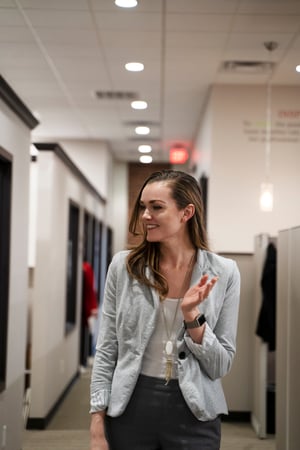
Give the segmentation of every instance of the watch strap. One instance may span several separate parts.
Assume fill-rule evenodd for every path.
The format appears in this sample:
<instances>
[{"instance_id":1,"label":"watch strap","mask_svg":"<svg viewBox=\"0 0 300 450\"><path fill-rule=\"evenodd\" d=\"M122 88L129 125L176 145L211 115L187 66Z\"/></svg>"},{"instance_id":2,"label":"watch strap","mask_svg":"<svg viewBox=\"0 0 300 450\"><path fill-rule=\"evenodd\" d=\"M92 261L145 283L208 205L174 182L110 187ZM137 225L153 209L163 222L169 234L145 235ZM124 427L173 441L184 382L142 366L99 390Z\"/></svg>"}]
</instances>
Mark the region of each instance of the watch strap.
<instances>
[{"instance_id":1,"label":"watch strap","mask_svg":"<svg viewBox=\"0 0 300 450\"><path fill-rule=\"evenodd\" d=\"M198 314L193 321L189 321L189 322L184 321L184 325L185 329L191 329L201 327L206 321L205 315L203 314Z\"/></svg>"}]
</instances>

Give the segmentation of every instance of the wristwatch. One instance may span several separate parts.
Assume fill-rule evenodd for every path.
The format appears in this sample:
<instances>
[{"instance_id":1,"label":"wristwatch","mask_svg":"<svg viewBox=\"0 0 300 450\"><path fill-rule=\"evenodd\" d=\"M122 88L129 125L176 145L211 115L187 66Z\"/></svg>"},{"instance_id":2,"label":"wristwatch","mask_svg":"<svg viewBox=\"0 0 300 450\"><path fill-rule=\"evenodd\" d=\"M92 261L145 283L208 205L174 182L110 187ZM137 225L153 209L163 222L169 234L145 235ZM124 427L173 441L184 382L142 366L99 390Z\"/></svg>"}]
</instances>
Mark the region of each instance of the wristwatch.
<instances>
[{"instance_id":1,"label":"wristwatch","mask_svg":"<svg viewBox=\"0 0 300 450\"><path fill-rule=\"evenodd\" d=\"M205 315L203 314L198 314L193 321L188 322L184 321L184 325L185 329L189 329L201 327L206 321Z\"/></svg>"}]
</instances>

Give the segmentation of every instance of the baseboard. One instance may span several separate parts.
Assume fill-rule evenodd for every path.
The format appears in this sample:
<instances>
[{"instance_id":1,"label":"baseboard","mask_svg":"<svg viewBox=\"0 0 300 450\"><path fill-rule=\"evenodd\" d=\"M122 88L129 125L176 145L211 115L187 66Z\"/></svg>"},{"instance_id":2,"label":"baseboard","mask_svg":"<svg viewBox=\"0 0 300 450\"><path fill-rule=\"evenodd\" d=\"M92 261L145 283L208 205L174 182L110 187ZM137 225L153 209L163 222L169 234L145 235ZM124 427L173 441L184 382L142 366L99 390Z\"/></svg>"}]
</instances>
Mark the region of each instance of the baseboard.
<instances>
[{"instance_id":1,"label":"baseboard","mask_svg":"<svg viewBox=\"0 0 300 450\"><path fill-rule=\"evenodd\" d=\"M79 376L79 372L77 372L68 384L54 405L46 416L47 417L29 417L27 423L26 428L28 429L45 430L48 425L50 421L55 414L59 408L64 399Z\"/></svg>"},{"instance_id":2,"label":"baseboard","mask_svg":"<svg viewBox=\"0 0 300 450\"><path fill-rule=\"evenodd\" d=\"M222 421L225 422L251 422L251 412L249 411L229 411L228 415L222 415Z\"/></svg>"}]
</instances>

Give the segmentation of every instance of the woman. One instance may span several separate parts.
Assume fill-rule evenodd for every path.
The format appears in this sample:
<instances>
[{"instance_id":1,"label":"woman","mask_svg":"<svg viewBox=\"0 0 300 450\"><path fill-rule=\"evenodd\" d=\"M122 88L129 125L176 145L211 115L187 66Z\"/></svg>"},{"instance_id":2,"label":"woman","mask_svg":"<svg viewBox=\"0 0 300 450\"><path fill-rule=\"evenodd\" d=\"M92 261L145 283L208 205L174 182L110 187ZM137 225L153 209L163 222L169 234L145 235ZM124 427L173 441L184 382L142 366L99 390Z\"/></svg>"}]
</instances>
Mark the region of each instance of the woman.
<instances>
[{"instance_id":1,"label":"woman","mask_svg":"<svg viewBox=\"0 0 300 450\"><path fill-rule=\"evenodd\" d=\"M170 170L153 173L144 183L136 201L129 226L130 232L143 235L142 242L130 251L122 251L114 256L108 272L91 384L91 450L216 450L220 448L220 414L227 414L227 408L220 380L230 369L234 357L238 312L240 277L236 264L209 251L203 216L201 192L197 183L193 177L183 172Z\"/></svg>"}]
</instances>

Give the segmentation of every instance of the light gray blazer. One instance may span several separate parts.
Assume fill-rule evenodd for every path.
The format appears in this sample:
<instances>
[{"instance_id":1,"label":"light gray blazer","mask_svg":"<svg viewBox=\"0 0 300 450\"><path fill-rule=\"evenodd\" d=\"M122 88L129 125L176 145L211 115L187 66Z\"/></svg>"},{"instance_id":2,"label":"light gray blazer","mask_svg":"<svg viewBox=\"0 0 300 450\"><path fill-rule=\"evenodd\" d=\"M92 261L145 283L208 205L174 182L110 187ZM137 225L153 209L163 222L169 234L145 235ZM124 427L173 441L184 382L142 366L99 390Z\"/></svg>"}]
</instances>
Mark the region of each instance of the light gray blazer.
<instances>
[{"instance_id":1,"label":"light gray blazer","mask_svg":"<svg viewBox=\"0 0 300 450\"><path fill-rule=\"evenodd\" d=\"M159 307L159 297L156 291L141 284L129 276L126 267L126 258L129 251L121 251L114 256L108 271L102 308L99 331L91 382L91 400L90 413L107 409L107 414L114 417L123 413L134 389L140 370L144 351L154 329ZM210 252L199 250L191 279L191 286L197 283L203 274L220 277L206 300L199 306L207 320L202 345L194 343L182 326L177 338L178 354L178 377L180 388L187 403L194 415L201 421L214 419L218 415L228 413L220 379L230 370L236 349L236 337L240 288L240 275L236 264L233 260L222 257Z\"/></svg>"}]
</instances>

